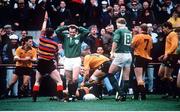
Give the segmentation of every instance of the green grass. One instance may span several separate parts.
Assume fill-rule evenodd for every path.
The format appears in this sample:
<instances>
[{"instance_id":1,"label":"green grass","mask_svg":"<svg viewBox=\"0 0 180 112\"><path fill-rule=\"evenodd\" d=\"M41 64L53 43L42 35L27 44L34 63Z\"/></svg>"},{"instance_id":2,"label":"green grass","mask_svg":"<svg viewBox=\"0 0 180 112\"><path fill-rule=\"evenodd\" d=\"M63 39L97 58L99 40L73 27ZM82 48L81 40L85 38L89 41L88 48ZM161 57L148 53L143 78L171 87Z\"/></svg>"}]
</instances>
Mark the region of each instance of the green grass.
<instances>
[{"instance_id":1,"label":"green grass","mask_svg":"<svg viewBox=\"0 0 180 112\"><path fill-rule=\"evenodd\" d=\"M129 97L126 102L117 102L114 100L114 96L112 97L106 97L102 100L92 101L85 101L69 102L65 102L49 101L49 97L38 97L38 101L36 102L32 102L31 98L24 98L20 99L14 98L2 100L0 100L0 111L73 111L71 110L76 111L180 111L180 101L177 101L177 99L171 99L171 98L164 100L166 99L161 99L161 96L157 95L149 95L147 100L145 101L139 101L131 100Z\"/></svg>"}]
</instances>

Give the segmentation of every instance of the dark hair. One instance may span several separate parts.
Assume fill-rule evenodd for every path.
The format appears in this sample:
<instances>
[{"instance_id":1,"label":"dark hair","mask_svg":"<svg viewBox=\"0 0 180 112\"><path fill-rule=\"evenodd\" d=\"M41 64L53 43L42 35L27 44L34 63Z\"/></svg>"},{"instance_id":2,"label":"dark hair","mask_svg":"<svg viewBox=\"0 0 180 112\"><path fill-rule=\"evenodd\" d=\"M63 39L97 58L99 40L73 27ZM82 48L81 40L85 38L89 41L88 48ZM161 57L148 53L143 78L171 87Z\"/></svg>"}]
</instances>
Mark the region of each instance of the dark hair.
<instances>
[{"instance_id":1,"label":"dark hair","mask_svg":"<svg viewBox=\"0 0 180 112\"><path fill-rule=\"evenodd\" d=\"M46 28L46 29L45 33L48 38L52 36L54 32L53 28Z\"/></svg>"},{"instance_id":2,"label":"dark hair","mask_svg":"<svg viewBox=\"0 0 180 112\"><path fill-rule=\"evenodd\" d=\"M34 39L33 38L32 36L27 36L22 40L25 42L26 42L30 39Z\"/></svg>"},{"instance_id":3,"label":"dark hair","mask_svg":"<svg viewBox=\"0 0 180 112\"><path fill-rule=\"evenodd\" d=\"M169 22L165 22L165 24L164 22L162 26L168 28L169 29L173 29L173 27L171 23Z\"/></svg>"},{"instance_id":4,"label":"dark hair","mask_svg":"<svg viewBox=\"0 0 180 112\"><path fill-rule=\"evenodd\" d=\"M71 26L68 28L75 29L75 31L78 31L77 27L72 25L73 26Z\"/></svg>"},{"instance_id":5,"label":"dark hair","mask_svg":"<svg viewBox=\"0 0 180 112\"><path fill-rule=\"evenodd\" d=\"M26 30L22 30L21 33L24 31L26 32L27 35L28 33L28 31Z\"/></svg>"}]
</instances>

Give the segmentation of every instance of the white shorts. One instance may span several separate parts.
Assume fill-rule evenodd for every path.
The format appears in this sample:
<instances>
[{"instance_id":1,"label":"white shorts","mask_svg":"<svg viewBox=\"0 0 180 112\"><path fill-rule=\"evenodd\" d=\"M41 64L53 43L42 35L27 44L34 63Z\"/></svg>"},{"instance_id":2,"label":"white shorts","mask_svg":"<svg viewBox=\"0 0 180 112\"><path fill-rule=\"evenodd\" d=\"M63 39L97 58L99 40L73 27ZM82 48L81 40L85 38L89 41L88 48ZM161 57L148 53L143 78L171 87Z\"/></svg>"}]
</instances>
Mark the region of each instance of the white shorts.
<instances>
[{"instance_id":1,"label":"white shorts","mask_svg":"<svg viewBox=\"0 0 180 112\"><path fill-rule=\"evenodd\" d=\"M115 53L114 56L115 57L112 62L112 64L116 65L120 67L130 67L132 62L132 57L131 53Z\"/></svg>"},{"instance_id":2,"label":"white shorts","mask_svg":"<svg viewBox=\"0 0 180 112\"><path fill-rule=\"evenodd\" d=\"M77 67L81 67L81 58L79 57L75 57L77 58L65 58L64 61L64 69L67 70L72 71L73 69L73 68Z\"/></svg>"}]
</instances>

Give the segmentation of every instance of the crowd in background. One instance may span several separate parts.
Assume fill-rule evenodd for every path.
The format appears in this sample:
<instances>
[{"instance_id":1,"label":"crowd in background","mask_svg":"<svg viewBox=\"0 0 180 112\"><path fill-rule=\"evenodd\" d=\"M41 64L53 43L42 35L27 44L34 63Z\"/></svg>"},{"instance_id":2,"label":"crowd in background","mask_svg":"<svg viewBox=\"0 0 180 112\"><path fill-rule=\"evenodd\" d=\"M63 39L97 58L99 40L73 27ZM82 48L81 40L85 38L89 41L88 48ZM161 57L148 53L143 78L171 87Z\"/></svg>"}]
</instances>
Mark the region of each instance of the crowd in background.
<instances>
[{"instance_id":1,"label":"crowd in background","mask_svg":"<svg viewBox=\"0 0 180 112\"><path fill-rule=\"evenodd\" d=\"M167 21L171 22L174 29L178 32L180 25L180 5L178 0L64 0L17 0L0 0L0 27L0 40L1 44L0 45L1 63L6 64L14 64L14 54L17 47L21 45L21 39L27 36L29 31L37 31L41 30L43 22L46 21L47 23L47 27L51 27L55 29L59 26L74 24L88 28L89 28L90 32L84 44L83 42L82 50L86 48L86 44L89 46L91 53L96 53L99 46L102 46L105 56L109 57L110 55L113 34L117 27L116 24L116 19L122 17L127 21L127 26L131 31L133 36L134 35L138 34L139 29L139 25L143 23L147 23L148 28L148 32L151 36L153 41L153 45L152 54L153 62L159 62L158 57L164 53L165 43L164 35L162 29L161 24ZM153 93L154 87L153 83L154 81L154 77L157 77L157 73L158 67L153 67L148 70L147 74L151 78L148 80L149 85L148 91ZM1 86L8 83L2 79L7 79L8 75L10 75L14 72L10 69L6 69L1 67L1 77L0 82L1 90L5 90L5 86ZM60 52L61 58L64 55L61 48ZM37 47L38 42L34 42L33 46ZM17 31L21 31L20 35L15 35ZM58 42L60 41L56 36L54 40ZM48 19L44 16L47 11ZM41 35L36 35L38 37L32 37L37 39ZM161 88L158 84L156 88ZM176 70L173 74L177 75Z\"/></svg>"}]
</instances>

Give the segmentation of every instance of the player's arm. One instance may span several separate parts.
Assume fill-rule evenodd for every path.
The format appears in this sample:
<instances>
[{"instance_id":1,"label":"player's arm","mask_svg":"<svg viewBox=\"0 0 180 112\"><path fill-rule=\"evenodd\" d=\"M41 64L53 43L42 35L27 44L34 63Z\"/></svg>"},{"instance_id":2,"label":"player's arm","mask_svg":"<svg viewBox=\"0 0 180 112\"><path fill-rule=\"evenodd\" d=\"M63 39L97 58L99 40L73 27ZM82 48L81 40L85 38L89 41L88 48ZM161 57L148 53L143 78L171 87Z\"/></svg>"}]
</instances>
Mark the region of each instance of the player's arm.
<instances>
[{"instance_id":1,"label":"player's arm","mask_svg":"<svg viewBox=\"0 0 180 112\"><path fill-rule=\"evenodd\" d=\"M110 58L113 59L114 57L115 49L117 48L117 44L118 43L114 42L113 41L111 50L110 54Z\"/></svg>"},{"instance_id":2,"label":"player's arm","mask_svg":"<svg viewBox=\"0 0 180 112\"><path fill-rule=\"evenodd\" d=\"M169 43L172 45L165 51L165 55L168 55L173 53L176 49L178 45L178 35L177 34L173 34L172 36L171 34L171 37L169 41Z\"/></svg>"},{"instance_id":3,"label":"player's arm","mask_svg":"<svg viewBox=\"0 0 180 112\"><path fill-rule=\"evenodd\" d=\"M59 26L55 31L56 34L61 36L65 37L65 33L63 33L63 31L68 30L69 27L67 26Z\"/></svg>"},{"instance_id":4,"label":"player's arm","mask_svg":"<svg viewBox=\"0 0 180 112\"><path fill-rule=\"evenodd\" d=\"M36 62L37 60L37 52L34 48L32 54L33 55L31 59L30 57L30 61L32 62Z\"/></svg>"},{"instance_id":5,"label":"player's arm","mask_svg":"<svg viewBox=\"0 0 180 112\"><path fill-rule=\"evenodd\" d=\"M84 86L85 82L89 79L90 68L89 63L90 62L89 55L86 55L83 60L84 69L83 76L83 83L82 81L81 86Z\"/></svg>"},{"instance_id":6,"label":"player's arm","mask_svg":"<svg viewBox=\"0 0 180 112\"><path fill-rule=\"evenodd\" d=\"M90 69L85 69L84 72L83 76L83 80L81 84L81 86L84 86L85 82L89 80L89 73Z\"/></svg>"},{"instance_id":7,"label":"player's arm","mask_svg":"<svg viewBox=\"0 0 180 112\"><path fill-rule=\"evenodd\" d=\"M117 29L114 33L112 47L111 46L110 58L113 59L114 58L114 54L117 47L117 43L119 42L120 36L120 31L119 33Z\"/></svg>"},{"instance_id":8,"label":"player's arm","mask_svg":"<svg viewBox=\"0 0 180 112\"><path fill-rule=\"evenodd\" d=\"M131 48L134 49L135 49L138 43L138 37L136 36L134 36L131 43Z\"/></svg>"}]
</instances>

